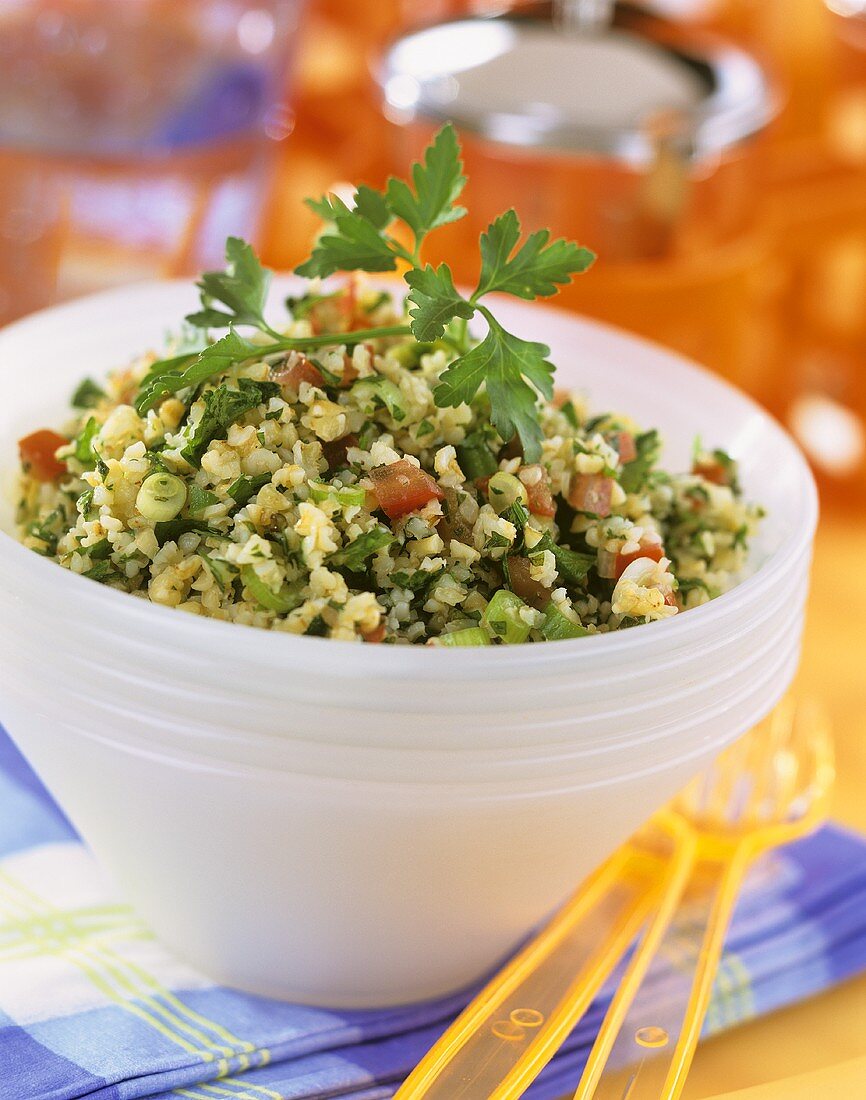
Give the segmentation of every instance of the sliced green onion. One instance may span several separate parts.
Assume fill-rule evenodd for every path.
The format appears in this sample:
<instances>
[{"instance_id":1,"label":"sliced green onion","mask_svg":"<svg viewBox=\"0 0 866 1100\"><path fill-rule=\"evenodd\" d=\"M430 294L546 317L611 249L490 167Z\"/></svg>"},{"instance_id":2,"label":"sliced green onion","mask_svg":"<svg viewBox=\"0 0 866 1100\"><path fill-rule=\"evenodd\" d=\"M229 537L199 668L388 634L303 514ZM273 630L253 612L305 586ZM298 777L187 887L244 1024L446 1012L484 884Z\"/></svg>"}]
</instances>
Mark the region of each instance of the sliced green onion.
<instances>
[{"instance_id":1,"label":"sliced green onion","mask_svg":"<svg viewBox=\"0 0 866 1100\"><path fill-rule=\"evenodd\" d=\"M366 490L357 486L338 486L316 481L309 482L311 499L315 502L320 502L330 499L335 499L342 507L355 506L364 506L366 499Z\"/></svg>"},{"instance_id":2,"label":"sliced green onion","mask_svg":"<svg viewBox=\"0 0 866 1100\"><path fill-rule=\"evenodd\" d=\"M575 638L585 636L589 633L584 627L568 619L564 614L552 601L545 610L545 620L541 628L542 634L546 640L559 640Z\"/></svg>"},{"instance_id":3,"label":"sliced green onion","mask_svg":"<svg viewBox=\"0 0 866 1100\"><path fill-rule=\"evenodd\" d=\"M231 581L231 574L232 570L226 562L212 558L200 549L196 552L206 564L221 592L225 592Z\"/></svg>"},{"instance_id":4,"label":"sliced green onion","mask_svg":"<svg viewBox=\"0 0 866 1100\"><path fill-rule=\"evenodd\" d=\"M434 644L453 647L490 645L490 639L486 631L480 627L472 627L440 635L436 640Z\"/></svg>"},{"instance_id":5,"label":"sliced green onion","mask_svg":"<svg viewBox=\"0 0 866 1100\"><path fill-rule=\"evenodd\" d=\"M395 421L402 421L406 415L403 405L403 397L397 385L389 379L381 375L362 379L355 383L351 391L352 395L360 403L374 407L378 405L385 407Z\"/></svg>"},{"instance_id":6,"label":"sliced green onion","mask_svg":"<svg viewBox=\"0 0 866 1100\"><path fill-rule=\"evenodd\" d=\"M141 485L136 500L136 507L142 516L154 522L165 522L173 519L180 513L187 499L187 490L183 481L175 475L165 472L157 472L147 477Z\"/></svg>"},{"instance_id":7,"label":"sliced green onion","mask_svg":"<svg viewBox=\"0 0 866 1100\"><path fill-rule=\"evenodd\" d=\"M273 592L258 575L252 565L246 565L241 568L241 579L256 601L262 608L280 613L287 613L299 606L304 601L298 586L284 585L279 592Z\"/></svg>"},{"instance_id":8,"label":"sliced green onion","mask_svg":"<svg viewBox=\"0 0 866 1100\"><path fill-rule=\"evenodd\" d=\"M530 633L531 627L521 616L520 612L528 606L514 593L505 589L499 589L492 597L483 615L482 621L492 633L507 644L515 644L524 642Z\"/></svg>"},{"instance_id":9,"label":"sliced green onion","mask_svg":"<svg viewBox=\"0 0 866 1100\"><path fill-rule=\"evenodd\" d=\"M493 474L488 483L488 498L495 511L500 514L507 511L517 501L524 505L528 503L528 493L524 484L514 475L500 471Z\"/></svg>"}]
</instances>

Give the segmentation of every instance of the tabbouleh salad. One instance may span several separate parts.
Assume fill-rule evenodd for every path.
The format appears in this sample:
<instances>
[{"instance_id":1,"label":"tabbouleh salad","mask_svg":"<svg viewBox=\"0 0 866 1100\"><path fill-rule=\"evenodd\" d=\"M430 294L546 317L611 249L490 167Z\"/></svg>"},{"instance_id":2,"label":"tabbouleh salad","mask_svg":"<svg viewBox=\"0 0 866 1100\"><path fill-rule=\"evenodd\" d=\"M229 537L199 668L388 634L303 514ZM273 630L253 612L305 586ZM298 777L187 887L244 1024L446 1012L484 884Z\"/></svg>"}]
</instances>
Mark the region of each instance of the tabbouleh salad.
<instances>
[{"instance_id":1,"label":"tabbouleh salad","mask_svg":"<svg viewBox=\"0 0 866 1100\"><path fill-rule=\"evenodd\" d=\"M25 545L84 577L163 605L205 616L294 633L370 642L482 645L572 638L665 618L707 602L737 581L761 510L743 501L734 463L726 453L696 448L691 471L678 474L659 469L660 438L617 412L592 414L579 394L554 393L548 348L505 331L485 295L495 290L528 299L549 296L593 262L590 251L541 231L523 239L515 212L504 213L482 236L479 286L466 298L455 288L448 265L421 265L420 250L426 234L465 213L456 203L464 182L457 138L446 125L413 171L411 184L393 178L382 193L362 185L349 205L332 195L310 203L326 224L300 273L313 279L305 296L287 302L287 320L276 329L263 317L270 276L244 241L229 240L226 269L201 278L202 304L163 358L147 355L99 383L85 379L72 398L75 414L61 434L45 428L21 440L20 536ZM361 272L395 270L400 265L410 289L408 299L366 287ZM481 341L471 338L468 323L478 313L488 322ZM319 277L349 272L337 290L321 288Z\"/></svg>"}]
</instances>

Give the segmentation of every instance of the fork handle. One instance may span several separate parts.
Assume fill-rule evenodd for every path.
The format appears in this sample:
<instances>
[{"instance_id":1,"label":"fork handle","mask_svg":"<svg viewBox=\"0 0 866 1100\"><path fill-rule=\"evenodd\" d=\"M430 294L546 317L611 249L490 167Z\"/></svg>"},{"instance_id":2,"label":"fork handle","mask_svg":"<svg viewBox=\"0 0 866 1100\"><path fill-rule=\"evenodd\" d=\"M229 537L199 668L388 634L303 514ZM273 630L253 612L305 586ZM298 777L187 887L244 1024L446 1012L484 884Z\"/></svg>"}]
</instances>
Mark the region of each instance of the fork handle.
<instances>
[{"instance_id":1,"label":"fork handle","mask_svg":"<svg viewBox=\"0 0 866 1100\"><path fill-rule=\"evenodd\" d=\"M424 1058L397 1093L398 1100L509 1100L520 1096L559 1047L630 944L657 899L663 863L626 846L602 868L562 911L490 982Z\"/></svg>"},{"instance_id":2,"label":"fork handle","mask_svg":"<svg viewBox=\"0 0 866 1100\"><path fill-rule=\"evenodd\" d=\"M603 1070L598 1074L597 1060L592 1055L575 1096L576 1100L675 1100L681 1095L702 1030L732 913L745 875L756 853L748 842L742 842L728 861L701 861L696 865L693 880L699 878L703 890L680 905L680 911L672 920L658 948L658 957L674 962L673 977L666 978L663 989L651 980L640 987L624 1020ZM692 946L682 934L683 921L695 928L705 927L703 938ZM624 1082L621 1070L626 1064L633 1068ZM683 958L684 948L692 952Z\"/></svg>"}]
</instances>

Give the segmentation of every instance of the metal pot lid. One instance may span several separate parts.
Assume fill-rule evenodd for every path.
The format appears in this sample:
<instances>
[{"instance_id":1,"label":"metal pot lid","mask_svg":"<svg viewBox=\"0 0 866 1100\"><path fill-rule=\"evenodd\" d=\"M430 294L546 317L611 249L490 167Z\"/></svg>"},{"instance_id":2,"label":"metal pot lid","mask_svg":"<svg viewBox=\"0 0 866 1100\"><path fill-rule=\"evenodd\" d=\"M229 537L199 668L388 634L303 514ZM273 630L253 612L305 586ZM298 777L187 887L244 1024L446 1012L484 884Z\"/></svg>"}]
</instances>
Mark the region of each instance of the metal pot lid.
<instances>
[{"instance_id":1,"label":"metal pot lid","mask_svg":"<svg viewBox=\"0 0 866 1100\"><path fill-rule=\"evenodd\" d=\"M434 121L452 120L461 129L510 146L604 155L640 165L655 158L661 124L684 156L700 160L720 152L762 129L776 112L764 70L747 52L718 41L693 47L675 46L615 27L593 34L568 33L544 21L499 16L461 19L431 26L399 38L387 51L378 74L389 116L403 124L419 117Z\"/></svg>"}]
</instances>

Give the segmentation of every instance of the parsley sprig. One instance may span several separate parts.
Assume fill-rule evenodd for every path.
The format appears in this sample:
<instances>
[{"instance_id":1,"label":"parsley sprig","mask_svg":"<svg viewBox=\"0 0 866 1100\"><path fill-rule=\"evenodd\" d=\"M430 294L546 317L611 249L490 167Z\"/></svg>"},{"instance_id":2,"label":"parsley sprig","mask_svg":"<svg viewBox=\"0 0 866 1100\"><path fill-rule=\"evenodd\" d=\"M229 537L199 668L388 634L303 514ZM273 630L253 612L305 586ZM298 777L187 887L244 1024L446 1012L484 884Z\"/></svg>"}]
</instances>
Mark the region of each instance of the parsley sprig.
<instances>
[{"instance_id":1,"label":"parsley sprig","mask_svg":"<svg viewBox=\"0 0 866 1100\"><path fill-rule=\"evenodd\" d=\"M284 337L267 321L264 310L271 277L248 244L234 237L227 242L225 271L206 273L199 283L202 308L186 319L198 329L229 329L225 336L201 350L154 363L143 380L135 405L142 414L171 394L195 390L226 367L256 357L411 333L420 344L442 339L453 322L461 326L480 314L488 330L481 343L464 351L447 366L433 394L440 408L471 402L485 385L492 424L505 441L518 435L528 462L539 458L541 435L537 397L551 398L554 369L548 346L512 334L498 321L488 295L501 292L527 300L552 296L576 274L586 271L595 258L591 251L565 239L551 240L548 229L531 233L521 242L521 225L513 209L496 218L480 238L480 275L475 289L467 297L456 288L450 266L424 264L420 253L429 233L466 215L458 201L465 185L458 138L448 123L437 134L407 181L391 177L382 192L361 184L348 204L333 193L306 203L326 224L308 259L295 270L304 277L327 277L339 271L389 272L405 266L404 278L409 288L409 323L301 338ZM243 326L253 327L270 339L265 343L252 340L236 331Z\"/></svg>"}]
</instances>

